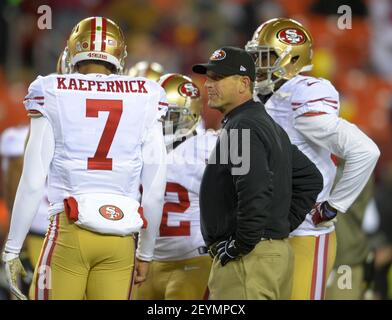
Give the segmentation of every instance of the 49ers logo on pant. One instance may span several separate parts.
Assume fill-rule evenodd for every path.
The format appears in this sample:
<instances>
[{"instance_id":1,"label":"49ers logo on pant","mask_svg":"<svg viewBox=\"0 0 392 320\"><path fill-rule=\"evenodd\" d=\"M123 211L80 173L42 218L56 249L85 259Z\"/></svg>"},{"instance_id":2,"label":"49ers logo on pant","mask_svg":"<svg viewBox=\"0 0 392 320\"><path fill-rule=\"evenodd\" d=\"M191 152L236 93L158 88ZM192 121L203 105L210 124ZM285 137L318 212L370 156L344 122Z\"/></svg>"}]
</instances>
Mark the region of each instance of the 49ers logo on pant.
<instances>
[{"instance_id":1,"label":"49ers logo on pant","mask_svg":"<svg viewBox=\"0 0 392 320\"><path fill-rule=\"evenodd\" d=\"M105 205L101 207L100 207L99 211L102 216L107 219L115 221L120 220L124 217L124 215L121 209L113 205Z\"/></svg>"}]
</instances>

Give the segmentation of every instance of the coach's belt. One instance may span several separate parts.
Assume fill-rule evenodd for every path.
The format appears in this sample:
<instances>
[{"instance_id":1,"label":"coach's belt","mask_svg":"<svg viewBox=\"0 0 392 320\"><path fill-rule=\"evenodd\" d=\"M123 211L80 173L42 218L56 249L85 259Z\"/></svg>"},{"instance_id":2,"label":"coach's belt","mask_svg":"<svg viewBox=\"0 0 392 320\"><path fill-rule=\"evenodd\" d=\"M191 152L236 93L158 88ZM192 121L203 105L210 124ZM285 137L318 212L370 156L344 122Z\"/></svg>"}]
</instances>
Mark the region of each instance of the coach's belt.
<instances>
[{"instance_id":1,"label":"coach's belt","mask_svg":"<svg viewBox=\"0 0 392 320\"><path fill-rule=\"evenodd\" d=\"M219 242L220 241L216 242L209 246L208 251L209 255L214 259L214 258L217 254L217 245ZM261 241L271 240L269 238L260 238L260 242Z\"/></svg>"},{"instance_id":2,"label":"coach's belt","mask_svg":"<svg viewBox=\"0 0 392 320\"><path fill-rule=\"evenodd\" d=\"M214 258L217 254L217 244L220 242L215 242L215 243L209 246L208 251L208 252L211 257L211 258L215 259Z\"/></svg>"},{"instance_id":3,"label":"coach's belt","mask_svg":"<svg viewBox=\"0 0 392 320\"><path fill-rule=\"evenodd\" d=\"M207 254L208 252L208 248L205 246L201 246L197 248L198 253L201 255Z\"/></svg>"}]
</instances>

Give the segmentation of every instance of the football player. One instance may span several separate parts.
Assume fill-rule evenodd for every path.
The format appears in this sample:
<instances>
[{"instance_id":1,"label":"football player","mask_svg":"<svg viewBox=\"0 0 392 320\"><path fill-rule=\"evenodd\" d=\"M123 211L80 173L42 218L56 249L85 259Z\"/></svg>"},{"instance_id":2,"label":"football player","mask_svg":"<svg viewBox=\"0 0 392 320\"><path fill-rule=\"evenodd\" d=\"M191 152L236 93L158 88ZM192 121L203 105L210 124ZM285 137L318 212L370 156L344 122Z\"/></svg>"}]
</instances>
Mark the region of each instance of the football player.
<instances>
[{"instance_id":1,"label":"football player","mask_svg":"<svg viewBox=\"0 0 392 320\"><path fill-rule=\"evenodd\" d=\"M15 279L23 270L19 258L19 253L44 191L46 176L48 176L48 188L50 224L34 276L30 297L36 299L127 299L131 293L135 266L135 283L139 283L145 280L153 253L156 235L158 231L166 179L166 154L160 118L165 114L167 107L165 92L157 83L144 78L120 77L126 55L125 39L121 30L114 22L104 17L90 17L79 22L72 31L67 43L71 74L38 77L30 86L24 102L31 120L29 137L25 152L24 165L14 204L9 235L3 254L10 289L23 299ZM137 210L140 205L138 201L140 181L144 189L142 202L148 227L140 231L143 222ZM140 232L136 263L134 257L128 253L134 252L134 233Z\"/></svg>"},{"instance_id":2,"label":"football player","mask_svg":"<svg viewBox=\"0 0 392 320\"><path fill-rule=\"evenodd\" d=\"M324 299L325 285L334 262L336 251L336 239L333 221L338 211L345 213L362 190L375 166L380 154L378 147L357 127L339 117L339 94L329 80L302 75L302 73L311 69L312 57L312 38L308 30L294 19L276 18L268 21L259 26L246 46L246 50L254 55L257 72L255 92L259 99L265 103L266 109L273 119L285 129L293 143L314 162L323 175L324 187L318 197L316 205L299 227L291 233L290 241L295 253L295 261L292 299ZM336 172L333 156L338 156L346 161L342 177L332 191L332 186Z\"/></svg>"},{"instance_id":3,"label":"football player","mask_svg":"<svg viewBox=\"0 0 392 320\"><path fill-rule=\"evenodd\" d=\"M190 78L179 74L168 74L161 77L159 82L165 90L168 98L169 104L168 112L165 118L165 133L173 137L183 137L175 142L173 150L168 153L167 180L164 204L161 223L154 252L154 260L150 266L148 280L135 288L135 299L186 299L184 300L203 299L206 294L207 284L212 261L208 254L200 230L199 191L201 179L210 153L215 145L217 137L217 132L210 130L196 130L200 118L201 102L199 89ZM173 130L169 129L172 124ZM169 142L174 142L173 138Z\"/></svg>"},{"instance_id":4,"label":"football player","mask_svg":"<svg viewBox=\"0 0 392 320\"><path fill-rule=\"evenodd\" d=\"M153 62L141 61L137 63L134 66L129 69L128 74L129 76L138 77L145 77L149 79L154 81L158 81L160 77L164 74L164 69L162 65L156 62Z\"/></svg>"}]
</instances>

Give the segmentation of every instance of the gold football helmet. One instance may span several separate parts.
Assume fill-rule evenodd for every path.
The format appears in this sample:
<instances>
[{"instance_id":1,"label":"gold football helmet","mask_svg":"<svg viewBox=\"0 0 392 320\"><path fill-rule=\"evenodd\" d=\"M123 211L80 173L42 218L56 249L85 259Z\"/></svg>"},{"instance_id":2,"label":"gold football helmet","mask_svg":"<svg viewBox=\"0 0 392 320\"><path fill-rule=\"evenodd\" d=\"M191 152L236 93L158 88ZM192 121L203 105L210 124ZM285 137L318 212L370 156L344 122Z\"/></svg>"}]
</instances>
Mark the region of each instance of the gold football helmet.
<instances>
[{"instance_id":1,"label":"gold football helmet","mask_svg":"<svg viewBox=\"0 0 392 320\"><path fill-rule=\"evenodd\" d=\"M66 74L70 73L71 68L70 67L69 56L69 52L67 46L60 55L57 62L56 71L57 74Z\"/></svg>"},{"instance_id":2,"label":"gold football helmet","mask_svg":"<svg viewBox=\"0 0 392 320\"><path fill-rule=\"evenodd\" d=\"M165 140L167 145L188 136L192 135L199 122L202 103L200 96L200 90L192 80L191 78L180 74L172 74L163 75L158 82L164 89L166 93L169 105L165 118L164 127Z\"/></svg>"},{"instance_id":3,"label":"gold football helmet","mask_svg":"<svg viewBox=\"0 0 392 320\"><path fill-rule=\"evenodd\" d=\"M89 17L79 22L73 29L67 42L67 46L69 53L69 59L71 68L74 68L78 62L88 60L98 60L107 62L115 66L118 73L122 72L124 66L125 58L127 55L125 41L122 31L116 23L104 17Z\"/></svg>"},{"instance_id":4,"label":"gold football helmet","mask_svg":"<svg viewBox=\"0 0 392 320\"><path fill-rule=\"evenodd\" d=\"M298 22L292 19L284 18L276 18L267 21L257 28L252 38L245 47L247 51L254 55L258 79L255 87L256 93L266 94L273 92L275 83L283 79L287 80L302 72L310 71L312 67L311 63L312 59L312 38L310 33ZM271 58L271 53L274 53L276 59Z\"/></svg>"},{"instance_id":5,"label":"gold football helmet","mask_svg":"<svg viewBox=\"0 0 392 320\"><path fill-rule=\"evenodd\" d=\"M164 71L164 69L162 65L156 62L153 62L141 61L137 63L133 66L133 67L129 69L128 74L129 76L138 77L138 76L145 77L153 81L157 81L163 75Z\"/></svg>"}]
</instances>

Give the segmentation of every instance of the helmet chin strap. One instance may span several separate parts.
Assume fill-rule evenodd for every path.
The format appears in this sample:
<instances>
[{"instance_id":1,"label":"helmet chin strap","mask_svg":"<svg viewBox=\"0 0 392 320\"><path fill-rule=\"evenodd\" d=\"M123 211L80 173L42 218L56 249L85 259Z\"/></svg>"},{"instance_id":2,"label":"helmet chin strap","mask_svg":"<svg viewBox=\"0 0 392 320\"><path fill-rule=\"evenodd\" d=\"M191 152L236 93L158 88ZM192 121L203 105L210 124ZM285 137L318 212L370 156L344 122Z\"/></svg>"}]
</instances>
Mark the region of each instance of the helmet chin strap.
<instances>
[{"instance_id":1,"label":"helmet chin strap","mask_svg":"<svg viewBox=\"0 0 392 320\"><path fill-rule=\"evenodd\" d=\"M166 134L168 135L164 135L164 140L166 147L168 147L174 143L176 139L176 136L173 134Z\"/></svg>"},{"instance_id":2,"label":"helmet chin strap","mask_svg":"<svg viewBox=\"0 0 392 320\"><path fill-rule=\"evenodd\" d=\"M280 62L292 51L292 46L287 46L285 50L278 57L272 66L267 72L267 79L257 82L256 83L254 90L257 94L266 95L274 92L275 86L276 83L283 79L284 75L285 75L285 71L283 68L279 67ZM274 76L278 78L274 80L273 81L272 76L276 71L279 75L280 76Z\"/></svg>"},{"instance_id":3,"label":"helmet chin strap","mask_svg":"<svg viewBox=\"0 0 392 320\"><path fill-rule=\"evenodd\" d=\"M268 72L267 77L267 79L260 81L256 81L255 85L254 90L256 94L267 95L274 92L276 83L277 83L282 80L285 73L283 69L281 69L280 75L279 77L275 76L276 78L277 79L272 79L272 73L276 71Z\"/></svg>"},{"instance_id":4,"label":"helmet chin strap","mask_svg":"<svg viewBox=\"0 0 392 320\"><path fill-rule=\"evenodd\" d=\"M299 72L299 73L311 71L313 69L313 65L311 64L309 65L303 66Z\"/></svg>"}]
</instances>

